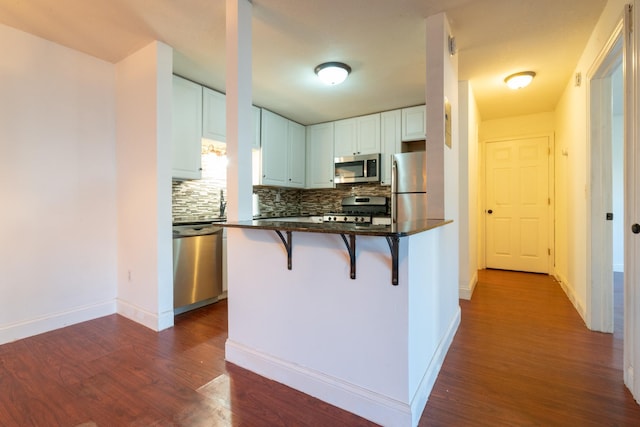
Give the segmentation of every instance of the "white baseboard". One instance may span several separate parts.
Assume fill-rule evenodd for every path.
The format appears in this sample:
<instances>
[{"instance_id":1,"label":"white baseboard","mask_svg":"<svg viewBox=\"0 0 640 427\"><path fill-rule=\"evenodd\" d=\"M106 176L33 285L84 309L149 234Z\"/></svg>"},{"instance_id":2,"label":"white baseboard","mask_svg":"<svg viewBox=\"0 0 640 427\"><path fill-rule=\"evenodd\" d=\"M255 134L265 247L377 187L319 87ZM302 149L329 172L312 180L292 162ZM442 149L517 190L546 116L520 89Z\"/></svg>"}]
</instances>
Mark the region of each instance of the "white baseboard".
<instances>
[{"instance_id":1,"label":"white baseboard","mask_svg":"<svg viewBox=\"0 0 640 427\"><path fill-rule=\"evenodd\" d=\"M117 301L117 313L154 331L160 331L168 328L174 326L174 314L173 309L165 311L159 314L153 313L134 305L119 299Z\"/></svg>"},{"instance_id":2,"label":"white baseboard","mask_svg":"<svg viewBox=\"0 0 640 427\"><path fill-rule=\"evenodd\" d=\"M288 386L386 427L402 427L417 426L436 379L460 322L460 308L457 312L442 340L439 344L411 402L402 402L323 373L266 354L228 339L225 348L226 360L260 375Z\"/></svg>"},{"instance_id":3,"label":"white baseboard","mask_svg":"<svg viewBox=\"0 0 640 427\"><path fill-rule=\"evenodd\" d=\"M458 305L456 313L450 324L448 329L445 335L439 344L435 352L430 364L421 381L417 391L412 400L411 404L413 419L412 426L417 426L423 411L426 406L429 397L446 356L459 326L461 319L461 311Z\"/></svg>"},{"instance_id":4,"label":"white baseboard","mask_svg":"<svg viewBox=\"0 0 640 427\"><path fill-rule=\"evenodd\" d=\"M0 326L0 344L6 343L36 335L75 324L105 316L116 313L116 306L115 299L94 304L78 307L61 312L50 314L36 318L2 326Z\"/></svg>"},{"instance_id":5,"label":"white baseboard","mask_svg":"<svg viewBox=\"0 0 640 427\"><path fill-rule=\"evenodd\" d=\"M467 284L461 285L459 289L459 299L471 300L474 290L477 284L478 279L478 275L477 270Z\"/></svg>"},{"instance_id":6,"label":"white baseboard","mask_svg":"<svg viewBox=\"0 0 640 427\"><path fill-rule=\"evenodd\" d=\"M587 326L588 326L586 311L585 307L580 303L576 295L573 287L569 285L568 281L561 275L556 272L555 276L554 276L556 280L560 285L570 301Z\"/></svg>"}]
</instances>

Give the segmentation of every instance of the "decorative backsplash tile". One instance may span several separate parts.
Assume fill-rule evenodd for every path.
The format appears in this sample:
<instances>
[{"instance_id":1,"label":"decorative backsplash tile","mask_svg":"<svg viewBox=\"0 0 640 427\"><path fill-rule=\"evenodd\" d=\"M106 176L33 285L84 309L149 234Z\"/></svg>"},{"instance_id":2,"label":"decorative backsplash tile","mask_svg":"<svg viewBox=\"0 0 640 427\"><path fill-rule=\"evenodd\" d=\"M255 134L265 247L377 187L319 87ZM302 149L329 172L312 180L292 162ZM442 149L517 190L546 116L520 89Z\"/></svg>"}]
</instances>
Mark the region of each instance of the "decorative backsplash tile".
<instances>
[{"instance_id":1,"label":"decorative backsplash tile","mask_svg":"<svg viewBox=\"0 0 640 427\"><path fill-rule=\"evenodd\" d=\"M217 156L213 154L202 155L202 180L172 181L172 214L173 222L184 221L207 220L219 216L221 195L226 201L226 156Z\"/></svg>"},{"instance_id":2,"label":"decorative backsplash tile","mask_svg":"<svg viewBox=\"0 0 640 427\"><path fill-rule=\"evenodd\" d=\"M342 198L355 195L390 196L390 187L376 184L342 184L333 189L313 189L307 190L260 186L253 186L253 192L259 196L260 217L268 217L310 215L319 215L329 212L340 212ZM226 202L226 157L213 154L205 154L202 158L202 180L172 181L172 222L204 220L220 217L220 201L222 196Z\"/></svg>"}]
</instances>

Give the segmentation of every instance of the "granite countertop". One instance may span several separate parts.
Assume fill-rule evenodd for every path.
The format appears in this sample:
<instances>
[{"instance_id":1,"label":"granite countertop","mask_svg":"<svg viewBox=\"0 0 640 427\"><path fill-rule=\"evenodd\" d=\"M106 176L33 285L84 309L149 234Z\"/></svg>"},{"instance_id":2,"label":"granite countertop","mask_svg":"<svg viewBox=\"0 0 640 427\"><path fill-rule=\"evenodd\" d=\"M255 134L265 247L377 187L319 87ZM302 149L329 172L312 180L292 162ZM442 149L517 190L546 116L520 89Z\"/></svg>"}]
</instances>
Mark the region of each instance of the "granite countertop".
<instances>
[{"instance_id":1,"label":"granite countertop","mask_svg":"<svg viewBox=\"0 0 640 427\"><path fill-rule=\"evenodd\" d=\"M424 232L453 222L452 220L436 219L403 222L395 225L364 225L352 223L316 223L312 222L278 221L274 221L267 219L260 219L258 220L253 220L233 222L225 222L218 224L222 227L290 231L336 234L347 234L377 236L389 236L402 237Z\"/></svg>"},{"instance_id":2,"label":"granite countertop","mask_svg":"<svg viewBox=\"0 0 640 427\"><path fill-rule=\"evenodd\" d=\"M213 223L226 222L226 217L218 217L196 216L192 217L186 217L174 218L172 223L174 226L187 225L197 225L201 224L204 225Z\"/></svg>"}]
</instances>

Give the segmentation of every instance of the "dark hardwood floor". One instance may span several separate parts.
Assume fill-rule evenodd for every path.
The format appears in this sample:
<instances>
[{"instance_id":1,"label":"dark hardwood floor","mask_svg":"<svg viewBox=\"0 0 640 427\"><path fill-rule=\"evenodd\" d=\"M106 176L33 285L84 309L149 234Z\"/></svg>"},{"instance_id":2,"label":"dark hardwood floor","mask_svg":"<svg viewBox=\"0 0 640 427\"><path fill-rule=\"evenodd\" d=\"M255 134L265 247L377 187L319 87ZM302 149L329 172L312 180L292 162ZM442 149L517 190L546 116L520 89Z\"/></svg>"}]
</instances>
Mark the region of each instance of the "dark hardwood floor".
<instances>
[{"instance_id":1,"label":"dark hardwood floor","mask_svg":"<svg viewBox=\"0 0 640 427\"><path fill-rule=\"evenodd\" d=\"M116 314L0 346L0 426L352 426L369 426L369 422L291 389L224 362L224 344L227 334L227 302L219 303L178 316L174 328L157 334ZM589 332L558 285L548 276L498 271L482 271L472 301L461 301L462 321L420 422L420 426L597 426L640 426L640 409L622 383L622 336Z\"/></svg>"},{"instance_id":2,"label":"dark hardwood floor","mask_svg":"<svg viewBox=\"0 0 640 427\"><path fill-rule=\"evenodd\" d=\"M615 334L590 332L559 286L550 276L493 270L479 271L479 282L471 301L461 301L462 321L421 419L420 426L640 426L640 408L622 382L622 316L616 316ZM616 294L617 313L621 313L622 295L619 290ZM621 288L621 276L617 276L617 289Z\"/></svg>"}]
</instances>

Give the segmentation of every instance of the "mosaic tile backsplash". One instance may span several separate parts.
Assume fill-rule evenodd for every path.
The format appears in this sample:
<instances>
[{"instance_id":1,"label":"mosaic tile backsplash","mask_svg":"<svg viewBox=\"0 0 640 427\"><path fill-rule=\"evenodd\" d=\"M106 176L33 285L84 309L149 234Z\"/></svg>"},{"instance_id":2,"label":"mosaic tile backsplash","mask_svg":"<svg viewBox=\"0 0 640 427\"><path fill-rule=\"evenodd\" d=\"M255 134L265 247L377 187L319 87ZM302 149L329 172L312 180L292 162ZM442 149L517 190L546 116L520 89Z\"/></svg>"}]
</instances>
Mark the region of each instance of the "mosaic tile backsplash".
<instances>
[{"instance_id":1,"label":"mosaic tile backsplash","mask_svg":"<svg viewBox=\"0 0 640 427\"><path fill-rule=\"evenodd\" d=\"M198 180L172 181L172 216L173 222L187 221L206 220L219 216L221 196L226 200L226 157L210 154L202 156L202 178Z\"/></svg>"},{"instance_id":2,"label":"mosaic tile backsplash","mask_svg":"<svg viewBox=\"0 0 640 427\"><path fill-rule=\"evenodd\" d=\"M253 192L259 196L260 217L319 215L329 212L340 212L342 198L355 195L390 196L390 187L373 184L342 184L333 189L295 189L259 186L253 186ZM208 220L220 216L220 204L221 200L227 201L226 186L226 156L221 156L211 153L202 155L202 176L201 180L177 181L172 181L172 214L173 222Z\"/></svg>"}]
</instances>

